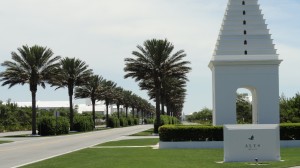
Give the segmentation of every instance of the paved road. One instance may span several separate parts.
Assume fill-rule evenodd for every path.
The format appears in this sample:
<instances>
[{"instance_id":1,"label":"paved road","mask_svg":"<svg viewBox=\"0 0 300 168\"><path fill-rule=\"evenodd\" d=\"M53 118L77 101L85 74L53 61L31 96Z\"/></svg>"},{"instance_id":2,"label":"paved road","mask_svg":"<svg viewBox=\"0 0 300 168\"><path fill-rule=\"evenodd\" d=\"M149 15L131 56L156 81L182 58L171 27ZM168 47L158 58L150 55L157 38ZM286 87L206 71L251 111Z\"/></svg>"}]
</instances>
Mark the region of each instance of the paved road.
<instances>
[{"instance_id":1,"label":"paved road","mask_svg":"<svg viewBox=\"0 0 300 168\"><path fill-rule=\"evenodd\" d=\"M129 135L149 129L153 127L152 125L141 125L135 126L122 128L118 128L106 130L92 132L81 134L61 136L51 137L43 137L23 138L19 141L16 141L12 143L0 144L0 167L3 168L17 167L26 164L37 161L42 160L74 151L109 141L119 138L125 135ZM0 139L3 140L3 138Z\"/></svg>"}]
</instances>

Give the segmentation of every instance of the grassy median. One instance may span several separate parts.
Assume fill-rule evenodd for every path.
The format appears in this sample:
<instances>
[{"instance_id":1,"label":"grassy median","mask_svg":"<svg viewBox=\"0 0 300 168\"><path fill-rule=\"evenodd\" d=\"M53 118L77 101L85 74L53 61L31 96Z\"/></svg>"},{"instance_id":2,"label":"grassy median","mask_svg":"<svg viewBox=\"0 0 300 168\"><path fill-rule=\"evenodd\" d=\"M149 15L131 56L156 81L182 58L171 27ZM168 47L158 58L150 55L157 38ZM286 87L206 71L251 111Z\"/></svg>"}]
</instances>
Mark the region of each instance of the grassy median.
<instances>
[{"instance_id":1,"label":"grassy median","mask_svg":"<svg viewBox=\"0 0 300 168\"><path fill-rule=\"evenodd\" d=\"M67 168L93 168L97 167L106 168L154 168L152 167L161 168L229 168L236 167L240 168L247 167L257 167L255 166L251 166L252 163L216 163L223 160L223 149L153 149L150 147L136 148L128 146L154 145L158 142L158 139L141 139L139 140L125 140L114 142L110 142L93 148L89 148L61 156L57 157L23 167L29 168L33 167L38 168L62 167ZM264 165L260 165L259 167L274 168L282 168L300 165L299 152L300 154L300 148L283 148L281 151L283 162L263 162ZM110 148L106 146L115 146L117 148ZM126 146L128 147L118 147L117 146Z\"/></svg>"}]
</instances>

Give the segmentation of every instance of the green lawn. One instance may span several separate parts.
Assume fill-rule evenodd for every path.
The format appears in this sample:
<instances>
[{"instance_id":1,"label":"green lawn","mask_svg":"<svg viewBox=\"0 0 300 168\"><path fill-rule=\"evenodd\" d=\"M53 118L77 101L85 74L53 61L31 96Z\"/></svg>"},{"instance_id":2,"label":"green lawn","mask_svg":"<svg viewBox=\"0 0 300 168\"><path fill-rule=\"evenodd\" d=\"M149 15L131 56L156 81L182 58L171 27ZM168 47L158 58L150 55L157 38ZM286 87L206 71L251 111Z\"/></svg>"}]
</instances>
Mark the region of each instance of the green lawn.
<instances>
[{"instance_id":1,"label":"green lawn","mask_svg":"<svg viewBox=\"0 0 300 168\"><path fill-rule=\"evenodd\" d=\"M144 146L153 145L157 144L159 140L157 139L159 138L151 138L147 139L135 139L129 140L113 141L102 144L96 145L99 146Z\"/></svg>"},{"instance_id":2,"label":"green lawn","mask_svg":"<svg viewBox=\"0 0 300 168\"><path fill-rule=\"evenodd\" d=\"M165 149L139 148L89 148L47 160L26 166L26 168L34 167L35 168L61 167L68 168L92 168L96 167L107 168L160 168L229 168L257 167L258 166L251 166L250 163L215 163L223 160L223 149ZM299 156L300 152L300 148L285 148L281 150L281 155L284 162L268 162L267 165L258 167L274 168L288 167L293 166L300 165L300 161ZM153 145L157 143L158 139L144 139L142 140L130 140L106 143L102 146L120 146L127 145L125 146L146 145Z\"/></svg>"},{"instance_id":3,"label":"green lawn","mask_svg":"<svg viewBox=\"0 0 300 168\"><path fill-rule=\"evenodd\" d=\"M154 131L154 130L152 127L151 129L141 132L131 135L132 136L152 136L152 135Z\"/></svg>"},{"instance_id":4,"label":"green lawn","mask_svg":"<svg viewBox=\"0 0 300 168\"><path fill-rule=\"evenodd\" d=\"M4 141L0 140L0 144L14 142L12 141Z\"/></svg>"}]
</instances>

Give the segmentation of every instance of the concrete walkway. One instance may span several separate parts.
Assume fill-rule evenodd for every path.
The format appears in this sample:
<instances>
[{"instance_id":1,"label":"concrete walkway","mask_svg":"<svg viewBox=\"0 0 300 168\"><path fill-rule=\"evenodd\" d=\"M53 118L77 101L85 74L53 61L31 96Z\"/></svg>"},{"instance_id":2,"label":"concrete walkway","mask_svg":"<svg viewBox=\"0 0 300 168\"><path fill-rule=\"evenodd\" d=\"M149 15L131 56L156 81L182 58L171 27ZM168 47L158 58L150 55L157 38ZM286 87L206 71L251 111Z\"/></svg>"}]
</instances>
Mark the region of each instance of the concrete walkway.
<instances>
[{"instance_id":1,"label":"concrete walkway","mask_svg":"<svg viewBox=\"0 0 300 168\"><path fill-rule=\"evenodd\" d=\"M20 140L9 143L0 144L0 167L3 168L19 167L27 164L32 163L50 158L68 153L109 141L125 138L129 135L149 129L153 127L153 125L141 125L137 126L128 127L120 128L116 128L107 130L97 131L79 134L71 135L60 136L46 137L31 137L21 138ZM10 138L0 138L0 140L13 140ZM0 136L7 136L7 132L6 134L1 134Z\"/></svg>"},{"instance_id":2,"label":"concrete walkway","mask_svg":"<svg viewBox=\"0 0 300 168\"><path fill-rule=\"evenodd\" d=\"M16 131L12 132L2 132L0 133L0 137L9 136L18 135L31 134L31 131Z\"/></svg>"}]
</instances>

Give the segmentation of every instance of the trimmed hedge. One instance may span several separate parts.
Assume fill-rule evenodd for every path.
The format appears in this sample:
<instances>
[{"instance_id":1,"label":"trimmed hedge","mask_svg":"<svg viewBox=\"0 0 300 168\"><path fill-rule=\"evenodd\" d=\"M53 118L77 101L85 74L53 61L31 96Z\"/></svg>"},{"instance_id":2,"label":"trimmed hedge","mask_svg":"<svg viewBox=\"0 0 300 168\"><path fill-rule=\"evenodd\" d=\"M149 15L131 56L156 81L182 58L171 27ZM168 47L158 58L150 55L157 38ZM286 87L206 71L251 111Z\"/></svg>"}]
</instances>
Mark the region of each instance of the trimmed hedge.
<instances>
[{"instance_id":1,"label":"trimmed hedge","mask_svg":"<svg viewBox=\"0 0 300 168\"><path fill-rule=\"evenodd\" d=\"M199 126L171 125L164 125L159 128L159 132L160 140L163 141L223 141L223 126ZM280 139L283 140L300 140L300 123L298 124L281 124L280 127Z\"/></svg>"},{"instance_id":2,"label":"trimmed hedge","mask_svg":"<svg viewBox=\"0 0 300 168\"><path fill-rule=\"evenodd\" d=\"M51 116L52 117L47 116L43 116L45 117L40 118L38 122L38 134L43 136L54 135L58 135L67 134L69 133L69 129L70 125L68 119L64 117L58 117L57 120L57 128L56 125L56 118Z\"/></svg>"},{"instance_id":3,"label":"trimmed hedge","mask_svg":"<svg viewBox=\"0 0 300 168\"><path fill-rule=\"evenodd\" d=\"M194 126L174 125L164 125L159 128L159 132L160 140L163 141L222 141L223 139L223 127L221 126Z\"/></svg>"},{"instance_id":4,"label":"trimmed hedge","mask_svg":"<svg viewBox=\"0 0 300 168\"><path fill-rule=\"evenodd\" d=\"M74 126L73 126L75 131L82 132L92 131L94 128L93 120L91 116L76 115L75 117L74 115Z\"/></svg>"},{"instance_id":5,"label":"trimmed hedge","mask_svg":"<svg viewBox=\"0 0 300 168\"><path fill-rule=\"evenodd\" d=\"M281 124L280 127L280 139L283 140L300 140L300 123L297 124L293 123L287 123L285 124Z\"/></svg>"}]
</instances>

